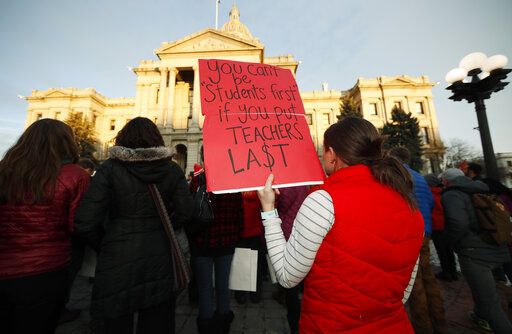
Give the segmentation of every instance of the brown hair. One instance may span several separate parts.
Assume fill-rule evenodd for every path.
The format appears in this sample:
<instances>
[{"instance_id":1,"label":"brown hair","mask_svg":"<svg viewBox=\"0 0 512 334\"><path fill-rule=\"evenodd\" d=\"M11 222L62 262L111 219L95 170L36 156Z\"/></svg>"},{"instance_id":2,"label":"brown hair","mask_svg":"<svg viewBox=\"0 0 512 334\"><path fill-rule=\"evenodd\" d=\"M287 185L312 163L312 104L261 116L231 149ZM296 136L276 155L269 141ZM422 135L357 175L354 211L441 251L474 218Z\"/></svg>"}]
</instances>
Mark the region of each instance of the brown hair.
<instances>
[{"instance_id":1,"label":"brown hair","mask_svg":"<svg viewBox=\"0 0 512 334\"><path fill-rule=\"evenodd\" d=\"M395 146L397 147L392 147L388 152L387 154L396 158L403 163L409 164L410 162L410 154L409 150L405 147L401 146Z\"/></svg>"},{"instance_id":2,"label":"brown hair","mask_svg":"<svg viewBox=\"0 0 512 334\"><path fill-rule=\"evenodd\" d=\"M156 125L150 120L144 117L136 117L129 122L120 130L115 139L115 145L134 149L139 148L148 148L152 147L165 146L163 139Z\"/></svg>"},{"instance_id":3,"label":"brown hair","mask_svg":"<svg viewBox=\"0 0 512 334\"><path fill-rule=\"evenodd\" d=\"M72 129L61 121L50 119L43 119L35 122L27 128L17 141L6 153L4 157L0 162L0 202L23 203L21 202L42 203L53 198L56 180L62 164L66 162L76 162L78 158L78 148L75 141Z\"/></svg>"},{"instance_id":4,"label":"brown hair","mask_svg":"<svg viewBox=\"0 0 512 334\"><path fill-rule=\"evenodd\" d=\"M327 148L332 148L337 155L349 166L360 164L370 167L371 172L375 179L381 183L389 186L400 194L405 200L411 208L416 209L417 205L413 193L413 182L412 177L403 165L396 158L389 156L384 156L382 146L384 139L379 133L377 129L368 121L360 118L352 117L345 117L340 121L330 126L324 133L324 146Z\"/></svg>"}]
</instances>

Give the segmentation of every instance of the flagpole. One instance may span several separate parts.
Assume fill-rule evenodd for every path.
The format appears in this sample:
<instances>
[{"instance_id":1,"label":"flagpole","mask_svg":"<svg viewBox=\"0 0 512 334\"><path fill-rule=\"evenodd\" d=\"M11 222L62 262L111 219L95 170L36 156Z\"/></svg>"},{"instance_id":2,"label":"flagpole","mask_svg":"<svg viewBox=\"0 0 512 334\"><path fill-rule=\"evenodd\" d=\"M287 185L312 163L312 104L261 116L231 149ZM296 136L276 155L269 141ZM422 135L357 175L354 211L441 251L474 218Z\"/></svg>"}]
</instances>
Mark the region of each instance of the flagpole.
<instances>
[{"instance_id":1,"label":"flagpole","mask_svg":"<svg viewBox=\"0 0 512 334\"><path fill-rule=\"evenodd\" d=\"M215 0L216 4L216 8L215 23L215 29L218 30L218 16L220 0Z\"/></svg>"}]
</instances>

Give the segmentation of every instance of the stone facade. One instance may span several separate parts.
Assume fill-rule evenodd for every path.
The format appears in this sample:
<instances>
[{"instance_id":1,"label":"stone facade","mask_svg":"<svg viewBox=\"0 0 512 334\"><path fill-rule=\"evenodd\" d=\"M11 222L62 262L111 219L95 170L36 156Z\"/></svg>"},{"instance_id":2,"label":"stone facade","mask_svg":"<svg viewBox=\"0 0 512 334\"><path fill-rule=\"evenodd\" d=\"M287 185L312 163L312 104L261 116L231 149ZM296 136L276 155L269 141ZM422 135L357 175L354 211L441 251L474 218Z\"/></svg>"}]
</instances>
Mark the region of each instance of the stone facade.
<instances>
[{"instance_id":1,"label":"stone facade","mask_svg":"<svg viewBox=\"0 0 512 334\"><path fill-rule=\"evenodd\" d=\"M240 20L240 13L234 5L229 20L220 30L208 28L173 42L165 42L155 52L159 60L142 60L137 67L132 69L137 76L135 98L108 98L91 89L66 88L32 92L31 96L26 97L29 104L26 126L40 118L53 118L64 120L70 112L79 112L94 123L98 139L98 159L105 159L107 148L113 144L113 139L119 130L131 119L138 116L148 117L158 125L167 144L176 148L176 160L186 172L191 171L194 164L199 161L202 142L202 127L204 119L202 115L199 96L198 59L211 58L264 63L290 69L295 76L299 63L292 55L265 57L263 44L251 34L249 30ZM390 120L390 112L394 104L399 103L404 110L412 112L417 116L427 141L425 146L426 172L432 169L437 172L444 148L439 136L437 120L431 92L432 85L427 77L413 78L404 76L370 79L358 79L354 87L348 91L330 90L325 85L321 91L301 92L302 97L312 137L319 155L323 153L323 133L328 126L336 121L341 109L341 97L349 93L358 104L365 118L381 129L386 120Z\"/></svg>"},{"instance_id":2,"label":"stone facade","mask_svg":"<svg viewBox=\"0 0 512 334\"><path fill-rule=\"evenodd\" d=\"M506 152L502 153L497 153L496 155L496 159L498 170L499 175L501 180L508 188L512 188L512 152Z\"/></svg>"}]
</instances>

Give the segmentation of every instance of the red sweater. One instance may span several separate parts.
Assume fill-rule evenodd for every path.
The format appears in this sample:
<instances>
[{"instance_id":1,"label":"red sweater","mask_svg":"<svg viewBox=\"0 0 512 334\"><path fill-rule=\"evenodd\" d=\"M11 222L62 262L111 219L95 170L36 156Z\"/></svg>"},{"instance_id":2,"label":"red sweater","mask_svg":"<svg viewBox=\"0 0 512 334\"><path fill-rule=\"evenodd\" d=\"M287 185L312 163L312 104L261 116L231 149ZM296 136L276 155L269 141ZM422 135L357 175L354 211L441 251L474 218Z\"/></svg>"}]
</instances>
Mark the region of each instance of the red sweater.
<instances>
[{"instance_id":1,"label":"red sweater","mask_svg":"<svg viewBox=\"0 0 512 334\"><path fill-rule=\"evenodd\" d=\"M90 181L90 177L79 165L67 164L61 168L55 187L55 195L52 201L47 204L32 205L28 204L15 205L10 203L0 205L0 278L10 278L23 277L45 272L62 267L70 261L70 234L73 228L74 213Z\"/></svg>"},{"instance_id":2,"label":"red sweater","mask_svg":"<svg viewBox=\"0 0 512 334\"><path fill-rule=\"evenodd\" d=\"M377 182L372 176L368 167L360 165L341 169L329 177L323 187L330 195L333 200L335 219L333 226L324 239L319 249L312 267L305 281L305 285L300 322L301 333L414 333L402 302L404 291L407 286L423 240L423 222L419 210L413 212L399 194L388 187Z\"/></svg>"}]
</instances>

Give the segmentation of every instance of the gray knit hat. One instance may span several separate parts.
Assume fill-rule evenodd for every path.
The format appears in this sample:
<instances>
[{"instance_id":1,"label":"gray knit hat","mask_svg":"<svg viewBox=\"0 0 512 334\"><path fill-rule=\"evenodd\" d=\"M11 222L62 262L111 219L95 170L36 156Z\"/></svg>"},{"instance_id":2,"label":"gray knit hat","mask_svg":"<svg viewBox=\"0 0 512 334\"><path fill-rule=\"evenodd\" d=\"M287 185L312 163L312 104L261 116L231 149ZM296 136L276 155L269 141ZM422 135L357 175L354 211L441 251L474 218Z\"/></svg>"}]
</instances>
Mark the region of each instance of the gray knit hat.
<instances>
[{"instance_id":1,"label":"gray knit hat","mask_svg":"<svg viewBox=\"0 0 512 334\"><path fill-rule=\"evenodd\" d=\"M452 181L456 179L457 177L464 176L464 174L461 169L455 168L447 168L441 175L441 179L443 180Z\"/></svg>"}]
</instances>

